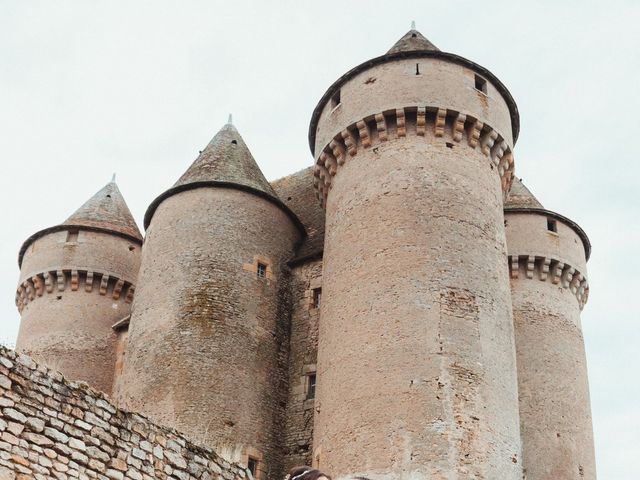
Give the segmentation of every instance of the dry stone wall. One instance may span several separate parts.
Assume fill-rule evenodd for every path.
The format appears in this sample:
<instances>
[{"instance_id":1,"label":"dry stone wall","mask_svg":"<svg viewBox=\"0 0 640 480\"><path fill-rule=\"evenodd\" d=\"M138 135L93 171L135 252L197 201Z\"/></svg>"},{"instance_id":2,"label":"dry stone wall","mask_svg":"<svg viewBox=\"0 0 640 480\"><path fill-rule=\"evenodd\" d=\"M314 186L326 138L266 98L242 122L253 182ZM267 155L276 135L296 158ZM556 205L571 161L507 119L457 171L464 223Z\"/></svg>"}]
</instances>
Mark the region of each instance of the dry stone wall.
<instances>
[{"instance_id":1,"label":"dry stone wall","mask_svg":"<svg viewBox=\"0 0 640 480\"><path fill-rule=\"evenodd\" d=\"M146 480L150 479L201 480L217 479L236 480L247 478L248 474L238 465L228 463L212 451L195 445L175 431L155 425L142 416L116 408L106 396L80 383L70 383L59 373L37 364L30 358L0 346L0 480L57 479L77 478L81 479Z\"/></svg>"}]
</instances>

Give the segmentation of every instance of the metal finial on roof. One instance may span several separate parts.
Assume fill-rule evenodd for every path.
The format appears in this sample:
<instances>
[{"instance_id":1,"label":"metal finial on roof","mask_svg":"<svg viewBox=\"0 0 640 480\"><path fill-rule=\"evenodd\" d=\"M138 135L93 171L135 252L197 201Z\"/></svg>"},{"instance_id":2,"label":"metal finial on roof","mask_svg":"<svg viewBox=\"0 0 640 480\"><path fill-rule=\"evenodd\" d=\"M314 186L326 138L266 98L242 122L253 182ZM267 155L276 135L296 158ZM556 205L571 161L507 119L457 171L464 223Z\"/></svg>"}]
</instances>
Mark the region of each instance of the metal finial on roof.
<instances>
[{"instance_id":1,"label":"metal finial on roof","mask_svg":"<svg viewBox=\"0 0 640 480\"><path fill-rule=\"evenodd\" d=\"M228 117L228 121L227 123L232 125L233 123L232 116L231 112Z\"/></svg>"},{"instance_id":2,"label":"metal finial on roof","mask_svg":"<svg viewBox=\"0 0 640 480\"><path fill-rule=\"evenodd\" d=\"M115 183L116 179L116 173L113 173L111 181L111 183Z\"/></svg>"},{"instance_id":3,"label":"metal finial on roof","mask_svg":"<svg viewBox=\"0 0 640 480\"><path fill-rule=\"evenodd\" d=\"M415 30L416 28L416 24L415 20L412 20L411 25L411 30Z\"/></svg>"}]
</instances>

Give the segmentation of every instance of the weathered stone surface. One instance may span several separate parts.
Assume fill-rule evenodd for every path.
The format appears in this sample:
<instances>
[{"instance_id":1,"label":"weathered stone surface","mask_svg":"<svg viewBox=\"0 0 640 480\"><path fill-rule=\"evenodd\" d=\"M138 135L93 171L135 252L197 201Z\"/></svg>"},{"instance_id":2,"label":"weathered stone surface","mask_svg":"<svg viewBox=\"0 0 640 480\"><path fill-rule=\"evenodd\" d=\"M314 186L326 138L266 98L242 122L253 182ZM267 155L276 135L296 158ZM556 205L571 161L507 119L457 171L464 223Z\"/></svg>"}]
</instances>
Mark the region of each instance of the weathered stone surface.
<instances>
[{"instance_id":1,"label":"weathered stone surface","mask_svg":"<svg viewBox=\"0 0 640 480\"><path fill-rule=\"evenodd\" d=\"M40 363L6 350L0 357L0 464L12 478L232 479L246 474L210 452L201 453L181 436L121 410L84 385L71 385L43 362L110 394L112 386L118 402L217 450L221 456L246 464L250 457L258 462L257 478L278 477L292 465L316 463L337 477L406 478L595 478L592 430L579 312L589 295L585 264L591 246L580 228L547 210L513 174L513 148L519 132L518 110L509 92L491 72L463 58L442 52L412 27L388 52L351 70L330 87L313 114L309 135L315 166L269 184L236 129L229 123L219 132L175 185L152 203L144 220L148 229L141 269L141 236L115 184L110 183L63 224L30 237L20 251L21 272L16 301L23 318L17 347L33 354ZM558 225L554 234L542 228L547 212ZM137 276L141 282L132 319L129 315ZM314 300L324 285L321 306ZM317 373L318 399L312 396ZM504 266L508 260L512 292Z\"/></svg>"},{"instance_id":2,"label":"weathered stone surface","mask_svg":"<svg viewBox=\"0 0 640 480\"><path fill-rule=\"evenodd\" d=\"M580 317L585 294L584 288L572 282L579 271L583 278L579 282L586 285L586 256L585 247L580 235L571 224L556 219L555 231L549 230L548 217L537 205L532 205L537 210L523 211L505 210L507 240L511 262L511 287L513 303L523 448L523 462L528 478L578 478L588 480L596 480L596 470L586 362ZM574 277L569 281L566 275L575 269ZM559 263L565 266L559 270Z\"/></svg>"},{"instance_id":3,"label":"weathered stone surface","mask_svg":"<svg viewBox=\"0 0 640 480\"><path fill-rule=\"evenodd\" d=\"M235 188L221 188L215 185L173 193L156 207L146 239L135 308L130 321L128 348L123 372L115 386L117 402L127 408L140 410L156 422L171 426L213 447L226 458L245 463L250 455L259 459L259 470L281 471L279 446L286 399L286 367L288 343L288 263L302 235L285 209L270 198ZM226 131L210 147L223 149L219 157L210 151L207 160L241 162L228 168L252 178L258 176L253 169L244 170L245 153L226 155L235 148L232 140L238 140L237 148L243 148L236 132L231 135ZM228 167L207 162L194 165L198 175L209 172L214 176ZM167 348L184 361L176 363L166 361ZM177 277L190 288L174 288ZM163 301L157 301L158 292L162 292ZM191 169L183 179L191 179ZM272 195L270 187L263 194Z\"/></svg>"},{"instance_id":4,"label":"weathered stone surface","mask_svg":"<svg viewBox=\"0 0 640 480\"><path fill-rule=\"evenodd\" d=\"M522 480L522 466L511 458L521 458L515 357L502 199L509 187L510 170L496 168L514 141L511 98L499 91L499 85L488 82L486 95L474 88L474 69L439 54L413 58L408 54L358 68L341 79L339 102L326 95L314 113L310 136L317 168L318 186L326 211L321 313L317 364L319 375L314 426L313 461L339 478L481 478ZM341 159L341 143L346 128L360 136L352 155ZM471 136L479 122L478 139Z\"/></svg>"},{"instance_id":5,"label":"weathered stone surface","mask_svg":"<svg viewBox=\"0 0 640 480\"><path fill-rule=\"evenodd\" d=\"M193 445L176 432L155 425L139 415L118 410L104 395L81 384L70 383L35 363L29 358L0 347L0 360L14 380L11 391L0 388L0 403L4 405L0 419L0 478L43 479L57 478L63 480L72 478L89 479L166 479L166 468L171 470L175 479L194 480L213 477L213 473L220 473L224 479L239 480L247 477L241 467L227 463L213 451ZM49 383L57 396L57 403L45 402L44 398L33 394ZM195 464L193 458L201 458L201 463ZM8 359L17 359L15 364Z\"/></svg>"},{"instance_id":6,"label":"weathered stone surface","mask_svg":"<svg viewBox=\"0 0 640 480\"><path fill-rule=\"evenodd\" d=\"M115 183L109 183L76 212L62 225L41 231L26 241L20 256L21 266L19 289L33 290L34 294L25 295L19 305L22 319L17 340L17 349L42 363L54 368L73 380L81 380L102 391L110 394L114 378L118 339L111 326L129 315L133 293L140 263L142 237ZM50 394L45 388L41 393Z\"/></svg>"},{"instance_id":7,"label":"weathered stone surface","mask_svg":"<svg viewBox=\"0 0 640 480\"><path fill-rule=\"evenodd\" d=\"M288 396L284 440L284 472L297 465L310 465L312 461L312 451L314 408L315 400L309 391L311 377L316 373L318 333L318 324L320 316L320 305L316 305L317 295L321 298L322 276L322 261L318 259L298 264L292 268L291 295L291 333L289 363Z\"/></svg>"},{"instance_id":8,"label":"weathered stone surface","mask_svg":"<svg viewBox=\"0 0 640 480\"><path fill-rule=\"evenodd\" d=\"M35 432L39 433L43 431L45 427L45 423L44 420L37 418L33 417L29 417L26 422L26 426L31 430Z\"/></svg>"}]
</instances>

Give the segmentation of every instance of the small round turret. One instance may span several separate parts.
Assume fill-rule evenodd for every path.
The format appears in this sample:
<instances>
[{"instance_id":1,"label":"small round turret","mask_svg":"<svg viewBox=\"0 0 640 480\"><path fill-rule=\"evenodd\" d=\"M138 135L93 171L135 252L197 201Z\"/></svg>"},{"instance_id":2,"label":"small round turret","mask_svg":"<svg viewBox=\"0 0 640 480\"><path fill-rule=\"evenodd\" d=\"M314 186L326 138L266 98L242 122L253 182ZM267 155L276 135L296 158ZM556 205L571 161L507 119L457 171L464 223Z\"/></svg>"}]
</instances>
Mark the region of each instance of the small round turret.
<instances>
[{"instance_id":1,"label":"small round turret","mask_svg":"<svg viewBox=\"0 0 640 480\"><path fill-rule=\"evenodd\" d=\"M123 405L146 414L158 422L175 427L233 461L251 464L261 478L279 470L279 427L285 403L286 389L282 387L286 357L287 320L282 292L287 288L286 262L291 259L295 247L304 235L304 229L296 217L279 199L263 175L235 126L227 124L218 133L176 184L152 203L144 217L147 230L138 290L130 324L128 345L123 374L118 383L117 396Z\"/></svg>"},{"instance_id":2,"label":"small round turret","mask_svg":"<svg viewBox=\"0 0 640 480\"><path fill-rule=\"evenodd\" d=\"M585 353L580 318L580 312L587 300L589 290L586 272L586 262L590 253L590 243L584 231L572 221L563 216L545 209L524 185L516 179L505 207L505 219L510 270L516 344L522 437L525 473L528 479L562 478L596 479L592 425Z\"/></svg>"},{"instance_id":3,"label":"small round turret","mask_svg":"<svg viewBox=\"0 0 640 480\"><path fill-rule=\"evenodd\" d=\"M116 184L112 181L98 192L62 224L41 231L31 236L22 246L19 256L21 271L16 302L22 317L17 342L17 349L60 371L70 379L85 381L93 387L108 393L112 391L117 337L111 326L129 315L140 262L142 238L133 218Z\"/></svg>"},{"instance_id":4,"label":"small round turret","mask_svg":"<svg viewBox=\"0 0 640 480\"><path fill-rule=\"evenodd\" d=\"M317 411L314 430L314 462L340 479L358 476L385 479L414 478L483 478L511 480L522 479L514 340L503 219L503 197L510 187L513 167L512 149L518 133L518 114L514 100L499 80L491 72L464 58L440 51L416 30L410 30L386 55L367 61L344 75L330 87L314 110L309 132L310 143L316 162L316 182L320 199L327 209L317 375Z\"/></svg>"}]
</instances>

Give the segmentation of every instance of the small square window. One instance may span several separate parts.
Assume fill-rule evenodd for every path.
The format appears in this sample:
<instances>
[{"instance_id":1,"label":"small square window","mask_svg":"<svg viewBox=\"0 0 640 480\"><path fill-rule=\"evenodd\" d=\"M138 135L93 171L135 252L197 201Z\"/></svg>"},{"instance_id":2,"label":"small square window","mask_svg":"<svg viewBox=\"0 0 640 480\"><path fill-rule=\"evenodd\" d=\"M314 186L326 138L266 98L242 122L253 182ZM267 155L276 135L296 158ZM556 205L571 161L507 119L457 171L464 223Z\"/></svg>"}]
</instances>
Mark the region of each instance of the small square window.
<instances>
[{"instance_id":1,"label":"small square window","mask_svg":"<svg viewBox=\"0 0 640 480\"><path fill-rule=\"evenodd\" d=\"M255 480L256 476L258 468L258 460L255 458L250 456L248 457L247 466L247 467L250 472Z\"/></svg>"},{"instance_id":2,"label":"small square window","mask_svg":"<svg viewBox=\"0 0 640 480\"><path fill-rule=\"evenodd\" d=\"M316 374L314 373L310 373L312 374L307 375L307 388L306 393L307 391L306 398L308 400L313 399L315 398L316 388Z\"/></svg>"},{"instance_id":3,"label":"small square window","mask_svg":"<svg viewBox=\"0 0 640 480\"><path fill-rule=\"evenodd\" d=\"M314 289L313 290L313 297L312 306L315 310L316 309L320 308L321 300L322 293L321 288L316 288Z\"/></svg>"},{"instance_id":4,"label":"small square window","mask_svg":"<svg viewBox=\"0 0 640 480\"><path fill-rule=\"evenodd\" d=\"M479 75L475 75L475 88L485 94L487 94L487 81Z\"/></svg>"},{"instance_id":5,"label":"small square window","mask_svg":"<svg viewBox=\"0 0 640 480\"><path fill-rule=\"evenodd\" d=\"M547 218L547 230L552 232L557 233L557 222L555 219Z\"/></svg>"},{"instance_id":6,"label":"small square window","mask_svg":"<svg viewBox=\"0 0 640 480\"><path fill-rule=\"evenodd\" d=\"M266 276L267 267L266 264L260 263L258 263L257 266L256 275L257 273L257 278L265 278Z\"/></svg>"},{"instance_id":7,"label":"small square window","mask_svg":"<svg viewBox=\"0 0 640 480\"><path fill-rule=\"evenodd\" d=\"M341 99L340 90L338 90L332 95L331 100L331 108L335 108L336 107L341 103Z\"/></svg>"},{"instance_id":8,"label":"small square window","mask_svg":"<svg viewBox=\"0 0 640 480\"><path fill-rule=\"evenodd\" d=\"M67 235L66 242L68 243L73 242L77 242L78 240L79 231L77 230L69 230L68 232L67 230Z\"/></svg>"}]
</instances>

